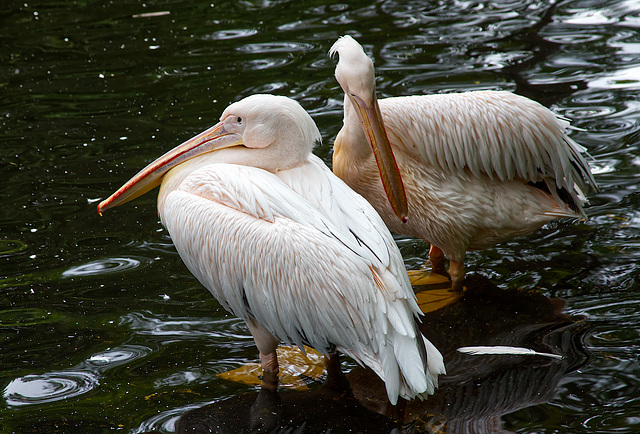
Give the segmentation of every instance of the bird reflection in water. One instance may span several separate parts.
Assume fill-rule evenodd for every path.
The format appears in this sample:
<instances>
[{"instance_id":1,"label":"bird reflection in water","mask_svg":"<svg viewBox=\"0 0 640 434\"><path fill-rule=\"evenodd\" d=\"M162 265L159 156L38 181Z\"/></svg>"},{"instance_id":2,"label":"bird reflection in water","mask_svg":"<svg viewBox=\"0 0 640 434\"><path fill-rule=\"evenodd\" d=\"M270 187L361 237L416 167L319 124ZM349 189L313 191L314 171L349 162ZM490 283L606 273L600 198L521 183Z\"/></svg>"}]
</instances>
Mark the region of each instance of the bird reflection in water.
<instances>
[{"instance_id":1,"label":"bird reflection in water","mask_svg":"<svg viewBox=\"0 0 640 434\"><path fill-rule=\"evenodd\" d=\"M242 415L268 415L269 432L296 432L297 428L309 432L347 432L357 427L359 432L390 432L395 429L406 432L491 433L504 432L502 417L518 410L546 402L553 398L562 379L585 364L588 358L580 340L590 327L587 323L562 313L564 302L559 299L551 299L536 292L499 289L483 276L472 275L467 278L467 290L461 295L452 292L448 302L443 302L442 291L429 286L418 287L418 299L428 312L423 319L422 327L432 331L430 338L443 354L448 374L440 377L440 388L428 400L407 402L402 422L386 417L387 401L384 385L372 371L358 366L347 374L350 392L323 387L316 387L304 392L281 389L276 395L248 393L211 404L185 413L176 425L177 432L187 432L195 426L216 426L217 432L237 432L250 431L250 420ZM541 356L485 355L474 356L460 353L456 349L466 345L501 345L518 346L561 355L561 360Z\"/></svg>"}]
</instances>

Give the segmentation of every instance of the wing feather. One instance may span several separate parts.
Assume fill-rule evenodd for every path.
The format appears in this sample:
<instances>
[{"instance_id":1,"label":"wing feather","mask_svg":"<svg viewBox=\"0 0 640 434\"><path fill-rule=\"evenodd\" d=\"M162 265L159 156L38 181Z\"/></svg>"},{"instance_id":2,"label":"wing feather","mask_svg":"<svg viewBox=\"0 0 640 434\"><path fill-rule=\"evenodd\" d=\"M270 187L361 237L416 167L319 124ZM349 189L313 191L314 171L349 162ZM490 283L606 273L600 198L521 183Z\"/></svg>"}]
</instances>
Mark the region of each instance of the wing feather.
<instances>
[{"instance_id":1,"label":"wing feather","mask_svg":"<svg viewBox=\"0 0 640 434\"><path fill-rule=\"evenodd\" d=\"M356 193L341 180L334 175L318 157L312 155L308 165L279 173L278 176L293 190L303 197L329 221L339 229L335 235L341 239L348 239L349 246L356 244L361 247L356 251L377 267L389 268L393 274L404 269L404 265L391 234L386 230L386 226L377 213L365 199ZM321 186L321 188L311 188L311 186Z\"/></svg>"},{"instance_id":2,"label":"wing feather","mask_svg":"<svg viewBox=\"0 0 640 434\"><path fill-rule=\"evenodd\" d=\"M580 207L585 203L584 192L596 187L595 181L584 155L587 151L566 135L569 123L536 102L509 92L497 91L478 91L465 93L388 98L379 101L385 124L390 140L411 155L419 155L427 165L437 168L445 173L464 177L467 171L474 176L486 176L499 181L518 179L535 183L551 179L555 181L555 187L566 190Z\"/></svg>"}]
</instances>

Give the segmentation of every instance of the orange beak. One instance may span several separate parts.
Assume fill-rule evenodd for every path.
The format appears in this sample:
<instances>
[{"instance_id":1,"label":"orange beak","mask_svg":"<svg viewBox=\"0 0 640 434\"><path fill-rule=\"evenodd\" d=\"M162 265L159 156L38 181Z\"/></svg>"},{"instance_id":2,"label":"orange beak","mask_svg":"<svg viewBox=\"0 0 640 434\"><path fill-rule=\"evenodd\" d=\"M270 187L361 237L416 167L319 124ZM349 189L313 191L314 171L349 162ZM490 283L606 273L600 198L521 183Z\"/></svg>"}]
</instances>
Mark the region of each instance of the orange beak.
<instances>
[{"instance_id":1,"label":"orange beak","mask_svg":"<svg viewBox=\"0 0 640 434\"><path fill-rule=\"evenodd\" d=\"M405 223L408 212L408 206L403 181L384 126L377 99L374 98L373 107L364 102L365 101L353 94L348 94L349 98L355 106L366 136L374 154L383 185L388 199L396 215Z\"/></svg>"},{"instance_id":2,"label":"orange beak","mask_svg":"<svg viewBox=\"0 0 640 434\"><path fill-rule=\"evenodd\" d=\"M160 184L164 175L178 165L198 155L242 144L242 137L237 134L225 132L225 125L221 122L199 134L166 153L151 163L139 172L108 198L100 203L97 208L98 213L125 203L142 195Z\"/></svg>"}]
</instances>

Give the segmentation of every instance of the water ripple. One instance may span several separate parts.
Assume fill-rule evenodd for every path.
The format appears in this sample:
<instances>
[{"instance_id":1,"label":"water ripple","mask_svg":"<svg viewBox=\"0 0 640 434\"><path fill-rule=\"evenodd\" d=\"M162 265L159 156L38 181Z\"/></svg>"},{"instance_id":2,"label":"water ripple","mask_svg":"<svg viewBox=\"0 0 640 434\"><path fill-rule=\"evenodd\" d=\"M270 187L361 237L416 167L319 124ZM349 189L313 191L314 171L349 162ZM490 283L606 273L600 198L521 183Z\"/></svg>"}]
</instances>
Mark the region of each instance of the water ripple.
<instances>
[{"instance_id":1,"label":"water ripple","mask_svg":"<svg viewBox=\"0 0 640 434\"><path fill-rule=\"evenodd\" d=\"M269 42L265 43L253 43L238 47L239 51L247 53L284 53L303 52L310 51L313 47L313 45L308 43L286 42Z\"/></svg>"},{"instance_id":2,"label":"water ripple","mask_svg":"<svg viewBox=\"0 0 640 434\"><path fill-rule=\"evenodd\" d=\"M589 82L588 85L591 88L622 89L636 89L640 88L640 66L635 66L625 69L620 69L610 74L604 75L596 79Z\"/></svg>"},{"instance_id":3,"label":"water ripple","mask_svg":"<svg viewBox=\"0 0 640 434\"><path fill-rule=\"evenodd\" d=\"M175 432L175 425L182 414L189 410L197 408L204 404L200 403L196 403L180 408L176 408L161 412L145 420L138 428L133 431L134 433L157 432L155 431L164 432Z\"/></svg>"},{"instance_id":4,"label":"water ripple","mask_svg":"<svg viewBox=\"0 0 640 434\"><path fill-rule=\"evenodd\" d=\"M67 278L71 277L92 276L117 273L120 273L137 268L152 261L150 258L135 258L131 257L125 258L120 258L116 257L112 258L101 259L77 266L72 267L62 273L62 276Z\"/></svg>"},{"instance_id":5,"label":"water ripple","mask_svg":"<svg viewBox=\"0 0 640 434\"><path fill-rule=\"evenodd\" d=\"M25 251L27 247L27 244L19 240L0 240L0 257L4 257L13 256L21 253Z\"/></svg>"},{"instance_id":6,"label":"water ripple","mask_svg":"<svg viewBox=\"0 0 640 434\"><path fill-rule=\"evenodd\" d=\"M203 378L211 377L202 370L193 370L177 371L166 377L155 381L155 386L158 388L183 386L184 385L195 382L203 382ZM218 363L215 364L218 366Z\"/></svg>"},{"instance_id":7,"label":"water ripple","mask_svg":"<svg viewBox=\"0 0 640 434\"><path fill-rule=\"evenodd\" d=\"M199 319L170 317L137 312L124 315L120 321L120 325L127 325L135 332L142 335L151 335L165 339L169 337L173 339L195 339L205 336L209 339L213 339L219 346L231 341L235 342L240 341L252 342L252 338L242 320L235 318L221 319L203 318Z\"/></svg>"},{"instance_id":8,"label":"water ripple","mask_svg":"<svg viewBox=\"0 0 640 434\"><path fill-rule=\"evenodd\" d=\"M564 113L568 118L573 119L587 119L610 116L612 114L616 112L615 108L608 106L604 106L590 105L586 107L578 107L570 109L566 109Z\"/></svg>"},{"instance_id":9,"label":"water ripple","mask_svg":"<svg viewBox=\"0 0 640 434\"><path fill-rule=\"evenodd\" d=\"M572 31L564 30L562 33L544 36L546 40L552 43L566 45L577 44L581 45L582 44L591 43L595 41L601 40L603 38L601 35L590 33L586 31Z\"/></svg>"},{"instance_id":10,"label":"water ripple","mask_svg":"<svg viewBox=\"0 0 640 434\"><path fill-rule=\"evenodd\" d=\"M576 303L575 307L568 312L573 315L585 316L592 319L620 320L624 318L628 319L636 317L627 316L628 313L635 311L638 304L637 295L631 294L623 295L613 294L604 297L594 296L586 297L580 302Z\"/></svg>"},{"instance_id":11,"label":"water ripple","mask_svg":"<svg viewBox=\"0 0 640 434\"><path fill-rule=\"evenodd\" d=\"M44 309L32 308L12 308L5 310L0 310L0 327L21 327L52 323L61 319L60 316Z\"/></svg>"},{"instance_id":12,"label":"water ripple","mask_svg":"<svg viewBox=\"0 0 640 434\"><path fill-rule=\"evenodd\" d=\"M262 58L244 62L248 65L247 69L252 70L261 70L279 67L281 67L291 63L292 59L288 58L283 58L279 59L275 58Z\"/></svg>"},{"instance_id":13,"label":"water ripple","mask_svg":"<svg viewBox=\"0 0 640 434\"><path fill-rule=\"evenodd\" d=\"M253 36L259 32L255 29L228 29L215 32L209 35L204 36L202 39L209 40L222 40L242 38Z\"/></svg>"},{"instance_id":14,"label":"water ripple","mask_svg":"<svg viewBox=\"0 0 640 434\"><path fill-rule=\"evenodd\" d=\"M97 376L91 372L77 371L61 371L59 372L53 372L37 375L28 375L12 380L4 390L3 395L8 406L17 406L48 403L66 399L87 393L97 387L99 383Z\"/></svg>"},{"instance_id":15,"label":"water ripple","mask_svg":"<svg viewBox=\"0 0 640 434\"><path fill-rule=\"evenodd\" d=\"M615 17L607 16L604 11L598 10L583 10L572 15L564 20L565 23L583 26L594 25L601 25L613 23L617 21Z\"/></svg>"},{"instance_id":16,"label":"water ripple","mask_svg":"<svg viewBox=\"0 0 640 434\"><path fill-rule=\"evenodd\" d=\"M128 363L134 360L142 358L146 356L152 352L152 349L141 345L124 345L92 355L86 363L94 369L104 370Z\"/></svg>"},{"instance_id":17,"label":"water ripple","mask_svg":"<svg viewBox=\"0 0 640 434\"><path fill-rule=\"evenodd\" d=\"M591 161L589 165L593 174L598 175L615 172L616 168L620 160L599 158L597 161L592 162Z\"/></svg>"}]
</instances>

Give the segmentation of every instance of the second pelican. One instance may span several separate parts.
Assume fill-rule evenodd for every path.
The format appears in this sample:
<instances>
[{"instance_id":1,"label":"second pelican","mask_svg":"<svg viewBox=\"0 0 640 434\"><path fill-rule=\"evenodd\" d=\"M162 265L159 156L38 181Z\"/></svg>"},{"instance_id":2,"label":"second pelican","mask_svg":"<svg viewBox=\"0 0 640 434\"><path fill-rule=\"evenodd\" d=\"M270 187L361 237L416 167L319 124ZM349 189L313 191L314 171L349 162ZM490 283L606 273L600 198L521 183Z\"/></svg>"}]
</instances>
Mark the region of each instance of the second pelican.
<instances>
[{"instance_id":1,"label":"second pelican","mask_svg":"<svg viewBox=\"0 0 640 434\"><path fill-rule=\"evenodd\" d=\"M453 290L462 290L464 283L464 262L466 251L486 248L513 237L529 234L551 220L564 217L584 218L585 192L596 185L584 155L587 151L564 133L569 124L538 103L510 92L488 91L389 98L377 101L374 65L359 43L349 36L343 36L331 47L330 55L339 54L335 75L344 92L344 124L334 142L333 171L352 188L370 201L393 232L423 239L431 243L430 258L434 272L444 274L444 255L448 258Z\"/></svg>"}]
</instances>

